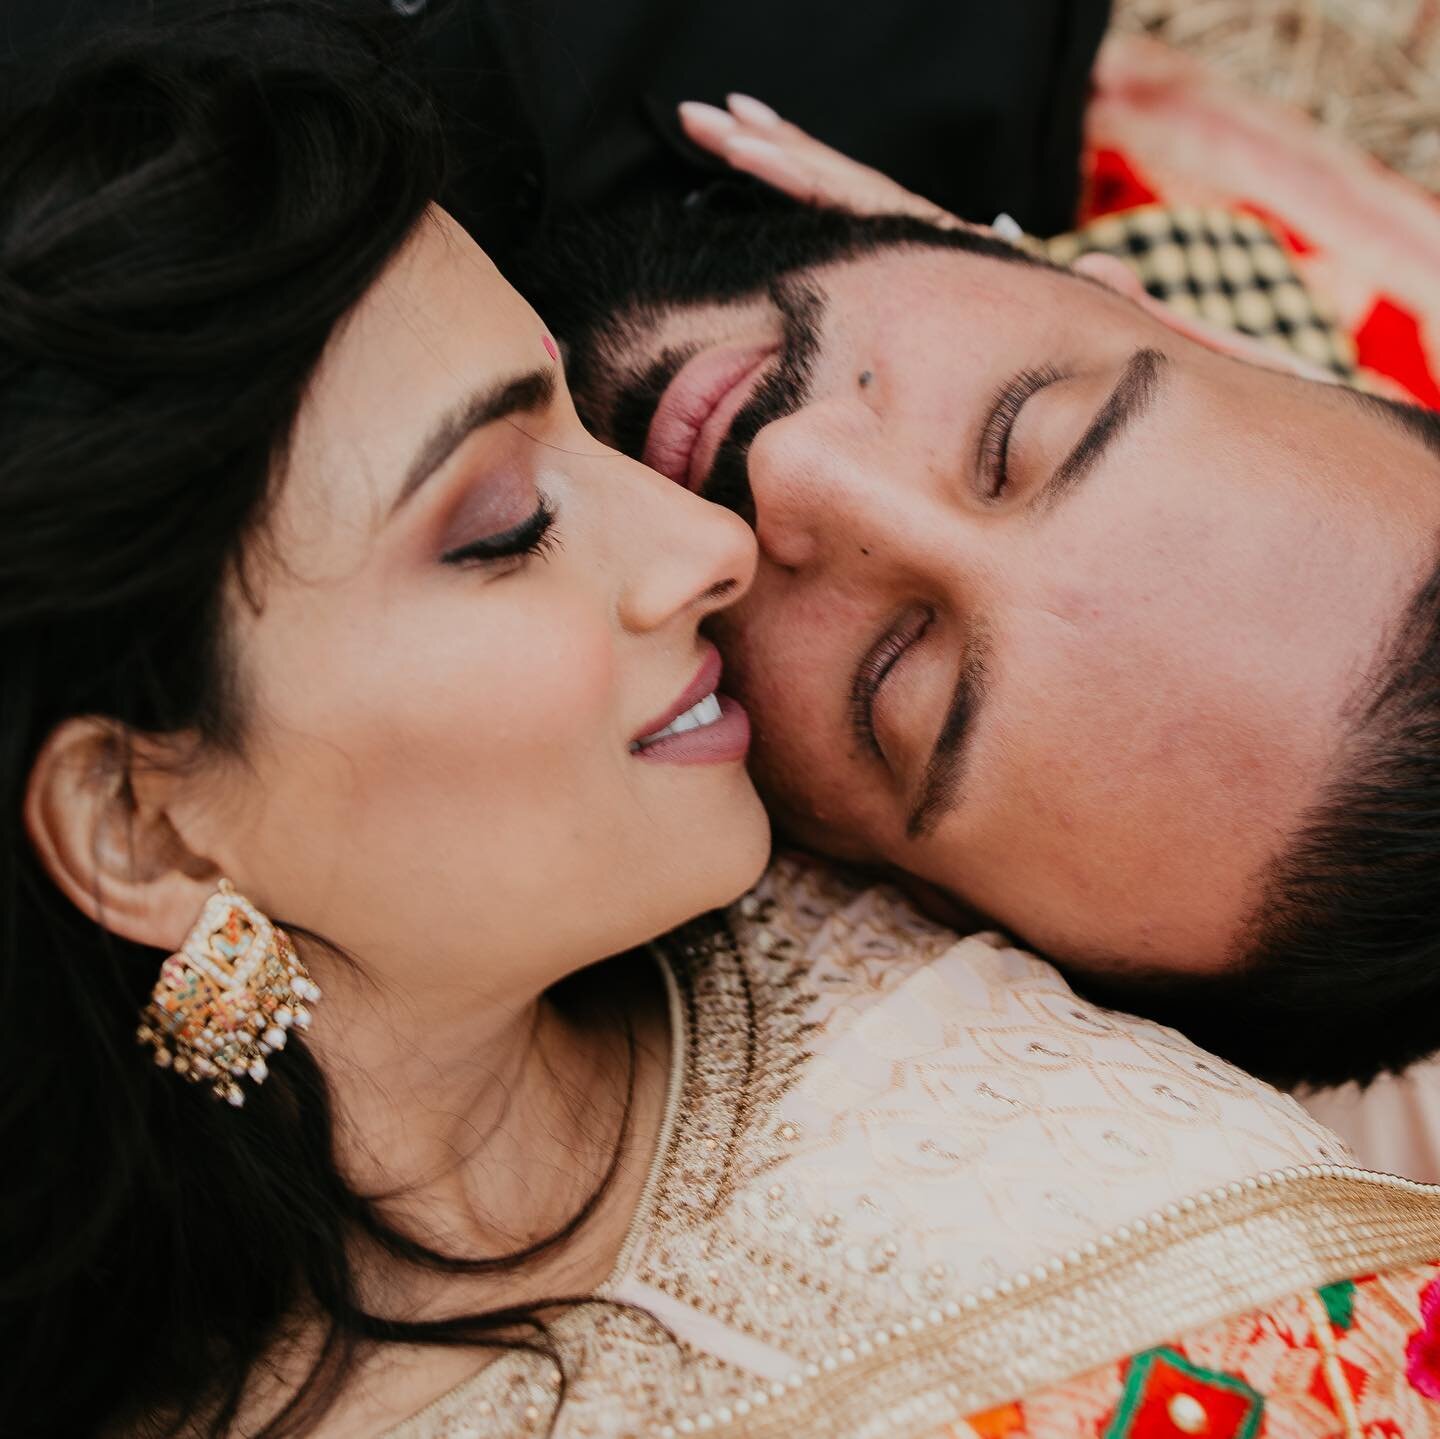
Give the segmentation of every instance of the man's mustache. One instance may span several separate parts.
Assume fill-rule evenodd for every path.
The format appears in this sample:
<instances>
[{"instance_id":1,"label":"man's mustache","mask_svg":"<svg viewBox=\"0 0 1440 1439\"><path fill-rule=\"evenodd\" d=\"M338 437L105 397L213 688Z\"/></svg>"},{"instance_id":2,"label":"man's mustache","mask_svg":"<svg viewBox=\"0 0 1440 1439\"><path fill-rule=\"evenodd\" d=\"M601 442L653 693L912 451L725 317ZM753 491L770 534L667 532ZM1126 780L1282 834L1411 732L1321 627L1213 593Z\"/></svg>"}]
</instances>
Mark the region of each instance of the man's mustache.
<instances>
[{"instance_id":1,"label":"man's mustache","mask_svg":"<svg viewBox=\"0 0 1440 1439\"><path fill-rule=\"evenodd\" d=\"M760 383L736 415L698 492L706 499L730 509L754 527L755 510L748 472L748 453L755 438L770 424L800 410L808 400L815 363L819 352L824 305L822 294L801 280L784 277L771 284L769 297L783 323L778 365ZM667 347L659 357L621 383L607 428L617 449L637 459L643 455L650 428L665 392L678 373L704 346Z\"/></svg>"}]
</instances>

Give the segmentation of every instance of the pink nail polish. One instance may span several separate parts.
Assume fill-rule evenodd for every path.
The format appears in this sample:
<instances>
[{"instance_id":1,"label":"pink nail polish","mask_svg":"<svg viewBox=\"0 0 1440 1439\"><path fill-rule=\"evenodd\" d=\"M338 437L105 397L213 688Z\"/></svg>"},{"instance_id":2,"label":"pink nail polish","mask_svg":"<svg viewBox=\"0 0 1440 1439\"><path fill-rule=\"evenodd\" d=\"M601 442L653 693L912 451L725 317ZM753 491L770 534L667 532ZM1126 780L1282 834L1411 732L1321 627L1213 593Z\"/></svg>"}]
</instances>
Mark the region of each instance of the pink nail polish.
<instances>
[{"instance_id":1,"label":"pink nail polish","mask_svg":"<svg viewBox=\"0 0 1440 1439\"><path fill-rule=\"evenodd\" d=\"M678 109L683 119L701 128L714 132L727 133L737 128L737 119L726 110L702 102L692 101L684 101L679 104Z\"/></svg>"},{"instance_id":2,"label":"pink nail polish","mask_svg":"<svg viewBox=\"0 0 1440 1439\"><path fill-rule=\"evenodd\" d=\"M758 99L741 93L732 93L727 96L727 102L731 113L741 121L760 126L773 126L781 123L781 118L777 112Z\"/></svg>"}]
</instances>

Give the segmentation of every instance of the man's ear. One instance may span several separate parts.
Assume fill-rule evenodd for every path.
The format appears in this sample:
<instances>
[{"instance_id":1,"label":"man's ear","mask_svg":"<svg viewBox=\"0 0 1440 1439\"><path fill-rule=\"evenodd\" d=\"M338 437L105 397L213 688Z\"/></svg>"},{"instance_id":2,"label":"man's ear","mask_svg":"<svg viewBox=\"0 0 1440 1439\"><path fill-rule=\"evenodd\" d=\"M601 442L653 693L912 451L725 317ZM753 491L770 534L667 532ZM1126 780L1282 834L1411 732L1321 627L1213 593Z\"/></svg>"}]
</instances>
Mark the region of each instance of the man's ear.
<instances>
[{"instance_id":1,"label":"man's ear","mask_svg":"<svg viewBox=\"0 0 1440 1439\"><path fill-rule=\"evenodd\" d=\"M121 937L163 950L179 948L220 877L212 863L188 851L166 810L165 799L183 781L167 775L162 745L130 735L114 722L88 717L66 720L49 736L32 768L23 805L27 833L52 881L82 912Z\"/></svg>"},{"instance_id":2,"label":"man's ear","mask_svg":"<svg viewBox=\"0 0 1440 1439\"><path fill-rule=\"evenodd\" d=\"M1131 301L1169 329L1208 348L1257 365L1321 382L1337 383L1335 375L1294 355L1262 344L1250 337L1180 313L1148 293L1136 272L1121 260L1109 254L1091 253L1080 257L1072 266L1074 272L1094 280Z\"/></svg>"}]
</instances>

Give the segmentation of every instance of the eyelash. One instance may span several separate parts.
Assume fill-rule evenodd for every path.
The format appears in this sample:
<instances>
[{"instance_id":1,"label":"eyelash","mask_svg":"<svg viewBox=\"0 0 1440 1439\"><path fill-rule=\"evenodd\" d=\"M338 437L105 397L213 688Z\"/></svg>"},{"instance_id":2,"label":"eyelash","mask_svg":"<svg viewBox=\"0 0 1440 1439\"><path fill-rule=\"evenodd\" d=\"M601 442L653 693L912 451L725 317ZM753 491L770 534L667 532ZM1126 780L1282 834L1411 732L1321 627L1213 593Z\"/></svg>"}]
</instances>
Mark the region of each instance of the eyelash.
<instances>
[{"instance_id":1,"label":"eyelash","mask_svg":"<svg viewBox=\"0 0 1440 1439\"><path fill-rule=\"evenodd\" d=\"M852 702L853 720L877 758L884 758L873 724L873 703L880 686L905 652L924 635L934 620L934 611L927 610L918 626L902 627L886 637L873 653L867 656L857 675Z\"/></svg>"},{"instance_id":2,"label":"eyelash","mask_svg":"<svg viewBox=\"0 0 1440 1439\"><path fill-rule=\"evenodd\" d=\"M441 557L443 563L457 566L484 565L507 560L521 560L533 556L543 556L554 552L562 542L554 527L559 513L547 496L541 495L536 510L527 519L505 531L478 539L444 553Z\"/></svg>"},{"instance_id":3,"label":"eyelash","mask_svg":"<svg viewBox=\"0 0 1440 1439\"><path fill-rule=\"evenodd\" d=\"M1047 365L1037 369L1024 369L1007 382L996 395L981 438L979 471L986 486L986 499L1000 498L1009 486L1008 465L1009 446L1014 424L1024 406L1036 393L1064 377L1052 366Z\"/></svg>"}]
</instances>

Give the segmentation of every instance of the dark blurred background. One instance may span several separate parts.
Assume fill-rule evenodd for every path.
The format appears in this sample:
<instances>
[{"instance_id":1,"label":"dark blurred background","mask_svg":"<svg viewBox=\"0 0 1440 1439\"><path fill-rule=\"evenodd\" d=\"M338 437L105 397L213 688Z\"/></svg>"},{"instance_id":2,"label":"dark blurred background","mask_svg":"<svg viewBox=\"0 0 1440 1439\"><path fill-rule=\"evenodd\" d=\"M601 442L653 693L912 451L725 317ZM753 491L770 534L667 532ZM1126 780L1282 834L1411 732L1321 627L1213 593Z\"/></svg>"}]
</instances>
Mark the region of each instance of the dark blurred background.
<instances>
[{"instance_id":1,"label":"dark blurred background","mask_svg":"<svg viewBox=\"0 0 1440 1439\"><path fill-rule=\"evenodd\" d=\"M384 6L407 18L426 69L447 111L458 166L447 204L504 267L548 219L700 187L724 168L685 141L674 114L682 98L720 103L732 89L757 96L812 132L964 218L987 222L1004 210L1034 234L1063 231L1073 218L1077 197L1081 118L1091 65L1108 17L1109 0L1028 0L1012 4L964 0L828 0L429 0L349 0L357 9ZM25 63L49 47L71 45L89 29L147 8L143 0L4 0L0 12L0 57Z\"/></svg>"}]
</instances>

